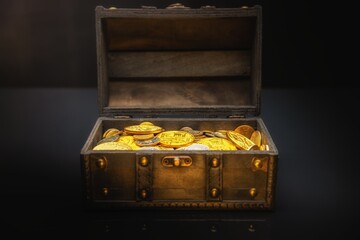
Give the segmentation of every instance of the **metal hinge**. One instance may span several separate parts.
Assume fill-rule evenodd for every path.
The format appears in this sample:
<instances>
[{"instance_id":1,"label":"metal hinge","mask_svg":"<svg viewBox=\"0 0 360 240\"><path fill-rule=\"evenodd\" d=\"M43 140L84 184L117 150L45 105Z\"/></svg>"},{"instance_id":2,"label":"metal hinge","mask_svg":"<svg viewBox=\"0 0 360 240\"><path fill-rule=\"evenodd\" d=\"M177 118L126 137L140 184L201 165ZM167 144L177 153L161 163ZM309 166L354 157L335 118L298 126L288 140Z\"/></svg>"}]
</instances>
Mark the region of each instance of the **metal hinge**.
<instances>
[{"instance_id":1,"label":"metal hinge","mask_svg":"<svg viewBox=\"0 0 360 240\"><path fill-rule=\"evenodd\" d=\"M181 3L173 3L166 7L166 9L189 9L191 8L187 7Z\"/></svg>"}]
</instances>

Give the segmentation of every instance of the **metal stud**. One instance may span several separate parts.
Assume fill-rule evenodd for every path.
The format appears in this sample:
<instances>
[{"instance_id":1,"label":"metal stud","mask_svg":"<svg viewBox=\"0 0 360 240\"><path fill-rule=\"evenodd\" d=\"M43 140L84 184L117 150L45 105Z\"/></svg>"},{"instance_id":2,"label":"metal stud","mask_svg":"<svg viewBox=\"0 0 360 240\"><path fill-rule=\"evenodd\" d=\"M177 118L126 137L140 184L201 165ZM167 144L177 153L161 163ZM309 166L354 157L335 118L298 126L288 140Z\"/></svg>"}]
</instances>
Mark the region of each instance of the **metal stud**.
<instances>
[{"instance_id":1,"label":"metal stud","mask_svg":"<svg viewBox=\"0 0 360 240\"><path fill-rule=\"evenodd\" d=\"M173 161L173 165L176 167L180 166L180 158L179 157L175 157Z\"/></svg>"},{"instance_id":2,"label":"metal stud","mask_svg":"<svg viewBox=\"0 0 360 240\"><path fill-rule=\"evenodd\" d=\"M217 158L213 158L211 162L211 166L214 168L217 168L219 165L219 160Z\"/></svg>"},{"instance_id":3,"label":"metal stud","mask_svg":"<svg viewBox=\"0 0 360 240\"><path fill-rule=\"evenodd\" d=\"M143 168L144 167L148 166L149 162L148 158L144 156L143 157L142 156L140 160L140 164Z\"/></svg>"},{"instance_id":4,"label":"metal stud","mask_svg":"<svg viewBox=\"0 0 360 240\"><path fill-rule=\"evenodd\" d=\"M142 189L140 193L141 200L142 199L146 199L148 195L148 194L146 189Z\"/></svg>"},{"instance_id":5,"label":"metal stud","mask_svg":"<svg viewBox=\"0 0 360 240\"><path fill-rule=\"evenodd\" d=\"M220 193L219 189L215 188L212 188L210 192L210 196L213 198L217 198L218 197Z\"/></svg>"},{"instance_id":6,"label":"metal stud","mask_svg":"<svg viewBox=\"0 0 360 240\"><path fill-rule=\"evenodd\" d=\"M250 188L249 191L250 196L254 198L257 194L257 192L256 188Z\"/></svg>"},{"instance_id":7,"label":"metal stud","mask_svg":"<svg viewBox=\"0 0 360 240\"><path fill-rule=\"evenodd\" d=\"M261 169L263 166L263 162L259 159L255 159L253 163L256 169Z\"/></svg>"},{"instance_id":8,"label":"metal stud","mask_svg":"<svg viewBox=\"0 0 360 240\"><path fill-rule=\"evenodd\" d=\"M99 158L96 162L97 167L101 169L104 169L106 166L106 160L102 158Z\"/></svg>"},{"instance_id":9,"label":"metal stud","mask_svg":"<svg viewBox=\"0 0 360 240\"><path fill-rule=\"evenodd\" d=\"M103 191L104 196L107 196L109 191L108 188L104 188L102 189Z\"/></svg>"}]
</instances>

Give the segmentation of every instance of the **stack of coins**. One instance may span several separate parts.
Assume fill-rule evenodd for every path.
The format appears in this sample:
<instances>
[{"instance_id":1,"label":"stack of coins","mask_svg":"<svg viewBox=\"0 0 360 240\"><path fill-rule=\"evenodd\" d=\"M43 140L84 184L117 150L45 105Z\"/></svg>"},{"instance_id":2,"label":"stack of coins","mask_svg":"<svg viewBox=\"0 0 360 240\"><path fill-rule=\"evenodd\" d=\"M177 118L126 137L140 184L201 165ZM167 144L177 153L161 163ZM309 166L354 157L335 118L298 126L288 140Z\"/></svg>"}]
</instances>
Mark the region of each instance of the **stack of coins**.
<instances>
[{"instance_id":1,"label":"stack of coins","mask_svg":"<svg viewBox=\"0 0 360 240\"><path fill-rule=\"evenodd\" d=\"M255 130L252 126L245 124L240 125L234 129L228 130L221 129L213 131L208 129L201 130L188 127L183 127L178 130L166 130L160 126L157 126L150 122L143 122L137 125L126 126L124 129L109 128L103 133L102 138L92 150L182 150L186 151L197 150L207 150L228 151L237 150L250 151L254 150L269 151L270 147L262 141L262 135L259 130Z\"/></svg>"}]
</instances>

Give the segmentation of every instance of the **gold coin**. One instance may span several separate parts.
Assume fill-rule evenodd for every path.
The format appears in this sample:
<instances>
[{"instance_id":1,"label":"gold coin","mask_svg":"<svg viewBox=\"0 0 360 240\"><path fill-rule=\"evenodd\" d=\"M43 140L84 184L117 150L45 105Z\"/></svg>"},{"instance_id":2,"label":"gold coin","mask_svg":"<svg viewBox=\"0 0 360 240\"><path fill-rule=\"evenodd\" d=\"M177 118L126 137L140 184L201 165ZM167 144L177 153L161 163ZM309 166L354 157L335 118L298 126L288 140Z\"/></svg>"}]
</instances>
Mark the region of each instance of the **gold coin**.
<instances>
[{"instance_id":1,"label":"gold coin","mask_svg":"<svg viewBox=\"0 0 360 240\"><path fill-rule=\"evenodd\" d=\"M269 145L265 144L263 144L260 146L260 150L265 151L269 151L270 150Z\"/></svg>"},{"instance_id":2,"label":"gold coin","mask_svg":"<svg viewBox=\"0 0 360 240\"><path fill-rule=\"evenodd\" d=\"M145 147L141 147L137 150L162 150L158 147L160 146L143 146Z\"/></svg>"},{"instance_id":3,"label":"gold coin","mask_svg":"<svg viewBox=\"0 0 360 240\"><path fill-rule=\"evenodd\" d=\"M195 137L200 136L204 135L203 134L203 132L198 130L188 130L190 131L186 131L189 133L195 136Z\"/></svg>"},{"instance_id":4,"label":"gold coin","mask_svg":"<svg viewBox=\"0 0 360 240\"><path fill-rule=\"evenodd\" d=\"M197 141L203 138L207 138L206 137L205 135L201 135L199 136L193 136L195 137L194 141Z\"/></svg>"},{"instance_id":5,"label":"gold coin","mask_svg":"<svg viewBox=\"0 0 360 240\"><path fill-rule=\"evenodd\" d=\"M101 139L98 143L97 141L97 145L107 142L114 142L118 140L120 136L118 135L114 135Z\"/></svg>"},{"instance_id":6,"label":"gold coin","mask_svg":"<svg viewBox=\"0 0 360 240\"><path fill-rule=\"evenodd\" d=\"M175 149L171 147L157 146L157 147L161 150L173 150Z\"/></svg>"},{"instance_id":7,"label":"gold coin","mask_svg":"<svg viewBox=\"0 0 360 240\"><path fill-rule=\"evenodd\" d=\"M185 147L178 148L177 150L209 150L209 147L206 145L204 144L194 143L192 144L191 144Z\"/></svg>"},{"instance_id":8,"label":"gold coin","mask_svg":"<svg viewBox=\"0 0 360 240\"><path fill-rule=\"evenodd\" d=\"M94 147L93 150L132 150L130 146L124 143L120 142L107 142L100 144Z\"/></svg>"},{"instance_id":9,"label":"gold coin","mask_svg":"<svg viewBox=\"0 0 360 240\"><path fill-rule=\"evenodd\" d=\"M140 146L136 145L135 140L133 136L120 136L120 139L119 137L118 142L120 142L124 143L128 145L133 149L131 150L137 150L140 148L138 147Z\"/></svg>"},{"instance_id":10,"label":"gold coin","mask_svg":"<svg viewBox=\"0 0 360 240\"><path fill-rule=\"evenodd\" d=\"M205 136L210 137L214 137L215 136L213 131L209 130L202 130L202 131L204 135Z\"/></svg>"},{"instance_id":11,"label":"gold coin","mask_svg":"<svg viewBox=\"0 0 360 240\"><path fill-rule=\"evenodd\" d=\"M179 148L180 147L186 146L194 142L195 138L193 135L187 132L183 131L165 131L163 132L158 134L157 136L160 140L160 145L167 147Z\"/></svg>"},{"instance_id":12,"label":"gold coin","mask_svg":"<svg viewBox=\"0 0 360 240\"><path fill-rule=\"evenodd\" d=\"M123 131L120 130L115 128L110 128L108 129L104 132L102 137L104 138L109 137L115 135L121 135Z\"/></svg>"},{"instance_id":13,"label":"gold coin","mask_svg":"<svg viewBox=\"0 0 360 240\"><path fill-rule=\"evenodd\" d=\"M222 133L226 135L226 133L230 130L225 130L222 129L215 131L218 132Z\"/></svg>"},{"instance_id":14,"label":"gold coin","mask_svg":"<svg viewBox=\"0 0 360 240\"><path fill-rule=\"evenodd\" d=\"M146 140L137 140L135 141L136 145L141 146L153 146L157 145L160 141L161 140L157 137L154 137L154 138Z\"/></svg>"},{"instance_id":15,"label":"gold coin","mask_svg":"<svg viewBox=\"0 0 360 240\"><path fill-rule=\"evenodd\" d=\"M223 138L226 139L227 137L226 132L225 134L220 132L214 132L214 136L219 138Z\"/></svg>"},{"instance_id":16,"label":"gold coin","mask_svg":"<svg viewBox=\"0 0 360 240\"><path fill-rule=\"evenodd\" d=\"M262 139L261 132L257 130L253 132L250 138L250 140L256 144L256 145L260 147L261 145Z\"/></svg>"},{"instance_id":17,"label":"gold coin","mask_svg":"<svg viewBox=\"0 0 360 240\"><path fill-rule=\"evenodd\" d=\"M228 131L227 134L228 138L241 150L259 150L259 147L253 142L249 139L243 135L237 132L233 131Z\"/></svg>"},{"instance_id":18,"label":"gold coin","mask_svg":"<svg viewBox=\"0 0 360 240\"><path fill-rule=\"evenodd\" d=\"M143 122L138 125L145 125L154 126L154 124L150 122L146 121L147 122Z\"/></svg>"},{"instance_id":19,"label":"gold coin","mask_svg":"<svg viewBox=\"0 0 360 240\"><path fill-rule=\"evenodd\" d=\"M133 135L134 139L137 140L148 140L154 138L154 134L150 133L152 134L137 135Z\"/></svg>"},{"instance_id":20,"label":"gold coin","mask_svg":"<svg viewBox=\"0 0 360 240\"><path fill-rule=\"evenodd\" d=\"M174 150L174 148L170 148L159 146L143 146L145 147L140 147L139 150Z\"/></svg>"},{"instance_id":21,"label":"gold coin","mask_svg":"<svg viewBox=\"0 0 360 240\"><path fill-rule=\"evenodd\" d=\"M215 137L214 132L204 132L204 136L209 137Z\"/></svg>"},{"instance_id":22,"label":"gold coin","mask_svg":"<svg viewBox=\"0 0 360 240\"><path fill-rule=\"evenodd\" d=\"M255 131L253 127L249 125L243 124L245 125L241 125L237 127L234 131L241 134L249 139L250 139L252 133Z\"/></svg>"},{"instance_id":23,"label":"gold coin","mask_svg":"<svg viewBox=\"0 0 360 240\"><path fill-rule=\"evenodd\" d=\"M186 131L187 132L193 130L191 127L183 127L179 130L182 131Z\"/></svg>"},{"instance_id":24,"label":"gold coin","mask_svg":"<svg viewBox=\"0 0 360 240\"><path fill-rule=\"evenodd\" d=\"M237 150L236 146L233 143L226 139L214 137L210 137L212 138L204 138L197 141L198 144L202 144L208 146L210 150Z\"/></svg>"},{"instance_id":25,"label":"gold coin","mask_svg":"<svg viewBox=\"0 0 360 240\"><path fill-rule=\"evenodd\" d=\"M124 131L121 135L122 136L132 136L132 134L129 134Z\"/></svg>"},{"instance_id":26,"label":"gold coin","mask_svg":"<svg viewBox=\"0 0 360 240\"><path fill-rule=\"evenodd\" d=\"M129 134L137 134L135 135L144 134L158 133L164 130L162 128L158 126L152 125L142 124L144 125L136 125L128 126L124 128L125 132Z\"/></svg>"}]
</instances>

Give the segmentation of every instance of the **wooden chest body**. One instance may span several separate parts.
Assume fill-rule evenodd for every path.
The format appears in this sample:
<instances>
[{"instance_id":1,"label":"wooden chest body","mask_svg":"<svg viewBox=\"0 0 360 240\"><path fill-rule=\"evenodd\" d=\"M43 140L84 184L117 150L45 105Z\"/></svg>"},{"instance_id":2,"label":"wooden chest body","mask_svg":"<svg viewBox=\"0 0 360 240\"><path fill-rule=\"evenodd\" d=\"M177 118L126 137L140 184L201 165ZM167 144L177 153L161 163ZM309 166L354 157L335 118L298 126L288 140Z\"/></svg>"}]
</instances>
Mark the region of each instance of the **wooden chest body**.
<instances>
[{"instance_id":1,"label":"wooden chest body","mask_svg":"<svg viewBox=\"0 0 360 240\"><path fill-rule=\"evenodd\" d=\"M116 209L131 208L189 209L273 209L278 152L264 123L258 115L260 111L261 71L261 7L256 6L251 8L221 9L212 8L192 9L181 8L167 9L106 9L102 7L96 7L97 50L98 56L98 91L100 116L80 153L82 171L84 201L87 207ZM145 121L149 121L168 130L177 130L185 126L200 130L233 129L242 124L246 124L261 132L263 143L269 146L268 151L252 150L248 151L240 150L233 151L215 150L124 150L120 151L106 150L97 151L93 149L106 130L110 128L123 129L127 126L138 124ZM175 159L182 164L167 166L164 161L172 163Z\"/></svg>"}]
</instances>

